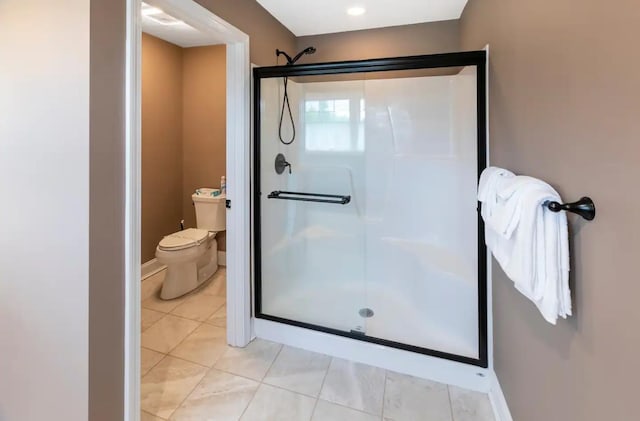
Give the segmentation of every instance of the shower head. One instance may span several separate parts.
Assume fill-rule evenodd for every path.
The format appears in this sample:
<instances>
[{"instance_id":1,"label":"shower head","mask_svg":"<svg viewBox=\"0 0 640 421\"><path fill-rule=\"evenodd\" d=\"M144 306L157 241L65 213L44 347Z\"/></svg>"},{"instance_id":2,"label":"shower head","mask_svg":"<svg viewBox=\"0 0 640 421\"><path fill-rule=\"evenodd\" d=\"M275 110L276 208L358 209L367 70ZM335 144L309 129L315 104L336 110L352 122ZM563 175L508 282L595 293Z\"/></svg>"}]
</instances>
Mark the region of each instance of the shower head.
<instances>
[{"instance_id":1,"label":"shower head","mask_svg":"<svg viewBox=\"0 0 640 421\"><path fill-rule=\"evenodd\" d=\"M294 57L293 58L283 51L278 49L276 50L276 54L277 56L284 55L287 60L287 65L292 65L296 63L303 55L310 55L315 53L316 52L316 48L312 46L310 46L300 52Z\"/></svg>"},{"instance_id":2,"label":"shower head","mask_svg":"<svg viewBox=\"0 0 640 421\"><path fill-rule=\"evenodd\" d=\"M316 52L316 48L312 46L311 46L309 47L308 47L299 53L293 58L291 63L289 64L294 64L304 55L311 55L315 53Z\"/></svg>"}]
</instances>

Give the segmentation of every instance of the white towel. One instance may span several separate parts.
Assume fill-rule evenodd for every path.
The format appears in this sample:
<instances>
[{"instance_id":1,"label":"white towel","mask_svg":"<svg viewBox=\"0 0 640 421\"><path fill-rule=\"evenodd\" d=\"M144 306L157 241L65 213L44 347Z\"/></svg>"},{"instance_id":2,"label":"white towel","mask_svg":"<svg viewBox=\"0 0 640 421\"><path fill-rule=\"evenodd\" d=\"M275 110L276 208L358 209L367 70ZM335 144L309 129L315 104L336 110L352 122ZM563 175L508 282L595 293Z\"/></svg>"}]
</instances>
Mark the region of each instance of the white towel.
<instances>
[{"instance_id":1,"label":"white towel","mask_svg":"<svg viewBox=\"0 0 640 421\"><path fill-rule=\"evenodd\" d=\"M515 175L509 171L498 167L488 167L482 172L479 183L478 190L478 199L483 203L481 213L483 218L487 221L492 221L493 215L498 209L498 199L497 192L504 182L509 179L515 177Z\"/></svg>"},{"instance_id":2,"label":"white towel","mask_svg":"<svg viewBox=\"0 0 640 421\"><path fill-rule=\"evenodd\" d=\"M479 183L478 190L478 200L482 202L481 215L485 223L485 242L496 258L500 262L507 263L511 254L511 246L506 242L501 240L500 232L500 222L503 214L499 200L498 192L507 181L515 177L515 174L505 169L494 167L488 167L482 172Z\"/></svg>"},{"instance_id":3,"label":"white towel","mask_svg":"<svg viewBox=\"0 0 640 421\"><path fill-rule=\"evenodd\" d=\"M513 176L510 172L493 167L486 170L479 186L479 199L482 203L482 216L485 221L486 243L505 272L514 282L516 288L528 298L534 302L546 320L555 325L558 316L565 317L571 314L570 290L568 285L569 263L568 236L567 220L564 212L552 213L545 205L548 201L561 201L559 194L549 185L535 178L522 176Z\"/></svg>"}]
</instances>

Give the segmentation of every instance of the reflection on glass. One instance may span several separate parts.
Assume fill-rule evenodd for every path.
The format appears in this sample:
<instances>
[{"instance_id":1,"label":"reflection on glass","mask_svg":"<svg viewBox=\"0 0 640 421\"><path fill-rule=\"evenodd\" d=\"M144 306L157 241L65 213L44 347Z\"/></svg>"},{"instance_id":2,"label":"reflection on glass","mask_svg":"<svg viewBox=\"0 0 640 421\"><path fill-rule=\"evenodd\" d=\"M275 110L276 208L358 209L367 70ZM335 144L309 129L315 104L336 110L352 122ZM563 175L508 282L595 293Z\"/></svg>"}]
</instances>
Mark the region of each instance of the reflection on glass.
<instances>
[{"instance_id":1,"label":"reflection on glass","mask_svg":"<svg viewBox=\"0 0 640 421\"><path fill-rule=\"evenodd\" d=\"M304 115L305 139L305 151L316 152L364 152L364 99L335 98L333 99L305 99Z\"/></svg>"}]
</instances>

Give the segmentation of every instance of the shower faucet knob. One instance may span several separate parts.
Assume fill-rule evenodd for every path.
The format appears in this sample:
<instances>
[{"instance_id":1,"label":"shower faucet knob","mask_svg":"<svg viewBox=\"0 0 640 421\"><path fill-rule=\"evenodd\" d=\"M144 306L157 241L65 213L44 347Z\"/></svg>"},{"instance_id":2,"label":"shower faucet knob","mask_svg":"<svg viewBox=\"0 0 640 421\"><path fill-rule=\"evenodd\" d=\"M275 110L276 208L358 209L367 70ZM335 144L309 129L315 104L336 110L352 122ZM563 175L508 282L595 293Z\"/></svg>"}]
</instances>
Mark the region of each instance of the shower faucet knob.
<instances>
[{"instance_id":1,"label":"shower faucet knob","mask_svg":"<svg viewBox=\"0 0 640 421\"><path fill-rule=\"evenodd\" d=\"M289 174L293 173L292 172L292 167L290 163L286 160L285 156L281 153L280 153L276 156L275 163L275 170L277 174L282 174L288 166Z\"/></svg>"}]
</instances>

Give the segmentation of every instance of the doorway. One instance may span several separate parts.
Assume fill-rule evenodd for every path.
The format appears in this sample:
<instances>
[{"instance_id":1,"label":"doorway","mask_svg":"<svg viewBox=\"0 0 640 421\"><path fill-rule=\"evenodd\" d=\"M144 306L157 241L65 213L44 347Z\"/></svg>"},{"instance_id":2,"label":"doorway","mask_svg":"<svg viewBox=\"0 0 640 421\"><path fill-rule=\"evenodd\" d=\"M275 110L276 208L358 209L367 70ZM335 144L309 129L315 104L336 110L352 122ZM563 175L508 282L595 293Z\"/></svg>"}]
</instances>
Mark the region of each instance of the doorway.
<instances>
[{"instance_id":1,"label":"doorway","mask_svg":"<svg viewBox=\"0 0 640 421\"><path fill-rule=\"evenodd\" d=\"M167 15L189 27L201 37L209 37L212 44L226 44L226 167L227 183L226 238L227 246L226 271L227 285L225 298L227 305L226 341L230 346L243 347L251 340L250 311L250 159L250 82L249 37L192 0L147 0L144 8L157 8ZM126 420L132 421L140 419L141 321L141 291L142 163L141 105L142 101L142 26L141 22L142 2L138 0L128 0L127 8L126 145L126 273L125 396Z\"/></svg>"}]
</instances>

